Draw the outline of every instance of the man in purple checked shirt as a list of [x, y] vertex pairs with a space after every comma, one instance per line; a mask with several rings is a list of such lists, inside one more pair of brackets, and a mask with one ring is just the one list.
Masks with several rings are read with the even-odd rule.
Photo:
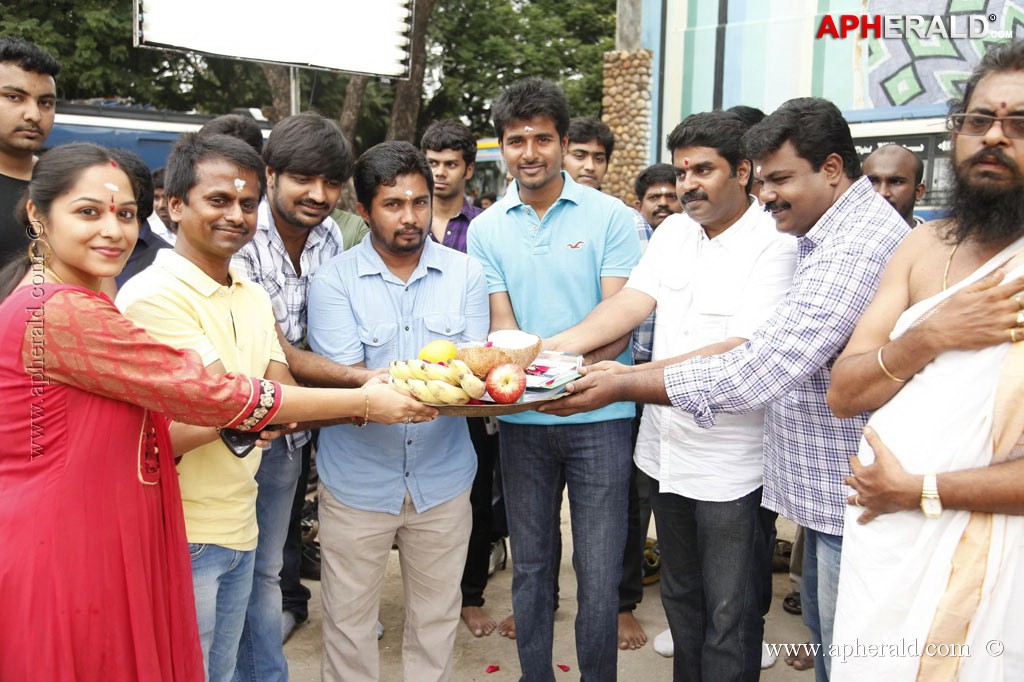
[[429, 163], [435, 184], [432, 209], [432, 220], [430, 235], [434, 241], [461, 252], [466, 253], [466, 237], [470, 222], [483, 211], [465, 199], [466, 183], [473, 177], [477, 147], [475, 138], [470, 130], [459, 122], [449, 119], [434, 121], [422, 135], [420, 146]]

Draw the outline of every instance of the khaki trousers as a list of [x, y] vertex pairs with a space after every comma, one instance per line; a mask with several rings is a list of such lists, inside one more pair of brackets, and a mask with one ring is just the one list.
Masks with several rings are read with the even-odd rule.
[[449, 501], [419, 514], [407, 493], [400, 515], [354, 509], [338, 502], [322, 484], [319, 491], [319, 537], [321, 545], [321, 591], [323, 603], [323, 644], [322, 679], [326, 682], [377, 682], [379, 678], [379, 658], [376, 628], [382, 587], [392, 543], [398, 545], [406, 608], [402, 655], [405, 682], [444, 682], [452, 679], [453, 649], [460, 616], [461, 598], [460, 582], [466, 558], [471, 524], [470, 489]]

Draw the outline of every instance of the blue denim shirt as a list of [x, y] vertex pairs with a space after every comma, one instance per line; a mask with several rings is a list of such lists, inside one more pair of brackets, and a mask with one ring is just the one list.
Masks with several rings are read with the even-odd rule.
[[[419, 263], [407, 283], [392, 274], [374, 249], [371, 238], [322, 265], [314, 277], [309, 294], [308, 337], [312, 350], [342, 365], [363, 362], [369, 368], [386, 367], [391, 360], [415, 358], [426, 342], [444, 338], [453, 342], [485, 339], [489, 328], [488, 294], [481, 264], [465, 255], [426, 239]], [[364, 429], [345, 424], [322, 428], [318, 447], [317, 466], [320, 478], [337, 501], [360, 510], [400, 513], [407, 490], [418, 513], [455, 498], [470, 487], [476, 471], [476, 458], [464, 418], [441, 417], [429, 423], [386, 425], [370, 423]]]

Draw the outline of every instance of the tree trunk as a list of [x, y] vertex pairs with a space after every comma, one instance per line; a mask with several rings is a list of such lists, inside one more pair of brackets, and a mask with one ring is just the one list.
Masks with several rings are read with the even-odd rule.
[[410, 76], [408, 80], [400, 81], [396, 88], [391, 120], [386, 139], [415, 142], [426, 63], [426, 35], [430, 19], [436, 0], [415, 0], [414, 19], [412, 41]]
[[268, 119], [275, 123], [288, 116], [291, 108], [289, 68], [281, 65], [264, 63], [259, 63], [267, 82], [271, 93], [272, 103], [268, 110], [264, 112]]
[[353, 141], [355, 132], [362, 106], [363, 99], [369, 80], [369, 76], [354, 74], [349, 78], [346, 88], [344, 101], [338, 121], [340, 129], [349, 141]]

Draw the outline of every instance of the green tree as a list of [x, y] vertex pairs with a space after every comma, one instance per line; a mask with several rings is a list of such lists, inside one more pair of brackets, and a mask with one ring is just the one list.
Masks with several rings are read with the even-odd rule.
[[430, 30], [433, 61], [429, 69], [434, 76], [436, 89], [424, 107], [421, 124], [443, 117], [463, 118], [479, 136], [493, 135], [490, 119], [490, 104], [503, 88], [518, 78], [535, 75], [553, 79], [565, 90], [573, 115], [599, 116], [601, 103], [602, 54], [614, 48], [615, 0], [578, 0], [568, 3], [558, 0], [438, 0]]
[[[436, 0], [427, 33], [427, 59], [421, 97], [415, 138], [432, 119], [447, 117], [463, 119], [479, 136], [491, 136], [490, 104], [502, 89], [518, 78], [534, 74], [552, 79], [564, 87], [573, 115], [600, 115], [602, 53], [614, 48], [615, 0]], [[186, 53], [132, 47], [131, 0], [1, 0], [0, 34], [19, 34], [51, 51], [63, 63], [57, 91], [64, 101], [118, 98], [160, 109], [217, 114], [242, 106], [273, 110], [276, 117], [284, 114], [280, 78], [274, 84], [274, 98], [265, 70], [258, 63]], [[409, 91], [397, 82], [367, 77], [364, 88], [352, 88], [360, 106], [351, 105], [343, 118], [358, 151], [386, 139], [390, 121], [395, 120], [396, 90]], [[301, 109], [312, 109], [332, 118], [341, 117], [351, 75], [311, 69], [300, 69]], [[405, 91], [398, 104], [404, 112], [413, 111]], [[401, 122], [402, 137], [409, 137], [408, 115]]]

